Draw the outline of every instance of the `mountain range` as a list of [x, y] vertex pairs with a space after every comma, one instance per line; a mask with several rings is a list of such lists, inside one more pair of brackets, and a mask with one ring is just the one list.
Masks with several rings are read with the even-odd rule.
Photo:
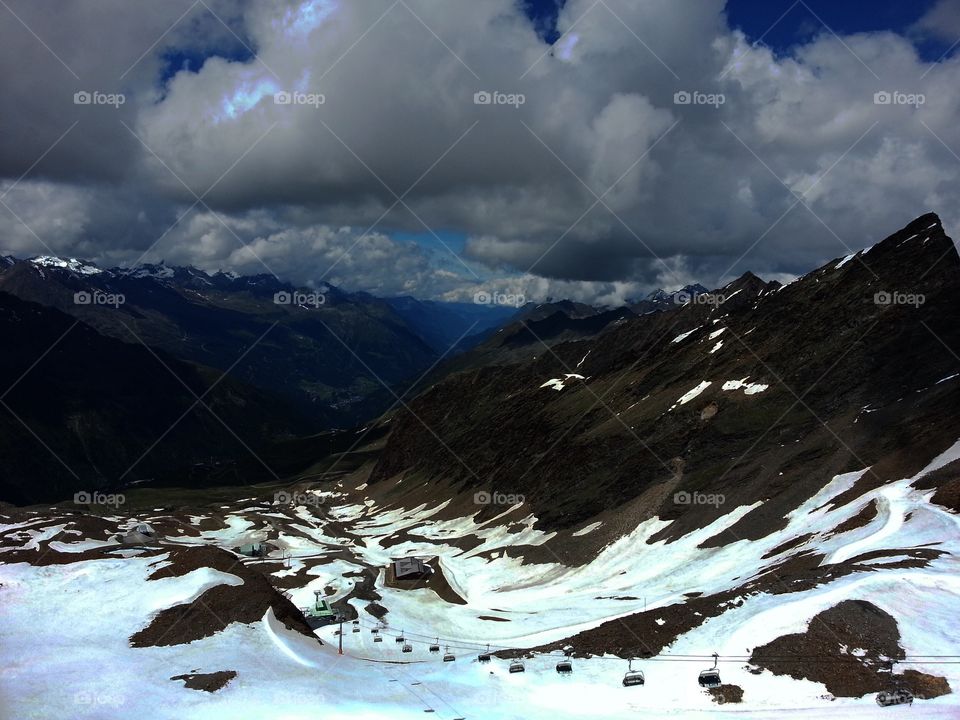
[[749, 273], [698, 301], [671, 310], [620, 320], [592, 339], [534, 344], [535, 350], [505, 367], [486, 365], [453, 373], [389, 416], [390, 436], [372, 473], [372, 482], [396, 482], [400, 477], [472, 490], [522, 495], [545, 527], [565, 528], [634, 503], [643, 513], [674, 521], [666, 534], [674, 537], [708, 523], [724, 512], [720, 506], [691, 511], [672, 502], [677, 492], [721, 493], [729, 504], [764, 503], [732, 529], [739, 538], [758, 537], [780, 524], [784, 515], [819, 488], [822, 477], [870, 466], [861, 488], [882, 483], [893, 474], [907, 472], [960, 437], [960, 426], [949, 409], [960, 401], [960, 258], [937, 217], [930, 213], [870, 248], [830, 262], [787, 285], [768, 283]]
[[[289, 449], [289, 440], [350, 427], [371, 420], [396, 403], [398, 394], [412, 395], [415, 382], [444, 376], [444, 361], [464, 355], [515, 316], [549, 315], [544, 306], [517, 307], [479, 303], [426, 301], [408, 297], [380, 299], [366, 293], [348, 293], [326, 283], [317, 289], [293, 286], [270, 275], [241, 276], [161, 263], [105, 270], [83, 259], [40, 256], [26, 260], [0, 256], [0, 308], [11, 349], [2, 359], [11, 383], [3, 396], [9, 403], [4, 423], [8, 448], [35, 444], [37, 452], [15, 456], [6, 464], [0, 498], [20, 502], [55, 499], [79, 489], [109, 487], [126, 482], [223, 482], [239, 465], [249, 472], [272, 474], [292, 470], [291, 459], [328, 446], [328, 440], [312, 441], [291, 454], [270, 451], [274, 446]], [[601, 312], [589, 306], [558, 303], [555, 320], [589, 324], [588, 333], [602, 328]], [[193, 397], [209, 390], [222, 410], [214, 415]], [[486, 361], [489, 350], [476, 354], [469, 362]], [[187, 415], [172, 431], [167, 428], [183, 412]], [[497, 346], [494, 354], [510, 356]]]
[[[729, 702], [737, 713], [795, 711], [826, 717], [872, 716], [873, 700], [914, 699], [930, 717], [956, 714], [955, 629], [960, 516], [960, 256], [937, 216], [927, 213], [869, 248], [830, 261], [790, 283], [767, 282], [749, 272], [714, 291], [689, 288], [644, 299], [658, 310], [601, 309], [563, 301], [524, 306], [456, 356], [441, 358], [421, 382], [401, 383], [385, 412], [359, 426], [303, 435], [273, 395], [234, 377], [140, 343], [121, 342], [66, 313], [0, 292], [0, 332], [11, 341], [1, 369], [13, 382], [2, 398], [3, 493], [22, 504], [56, 500], [85, 481], [122, 487], [123, 507], [104, 508], [84, 497], [52, 506], [0, 507], [3, 587], [20, 622], [66, 582], [71, 592], [63, 626], [50, 631], [78, 646], [88, 642], [90, 623], [105, 638], [104, 664], [132, 651], [155, 675], [217, 693], [235, 677], [264, 688], [263, 658], [287, 663], [280, 681], [308, 691], [321, 664], [334, 674], [333, 686], [382, 704], [385, 682], [397, 680], [397, 706], [410, 704], [399, 683], [431, 693], [451, 717], [482, 717], [494, 690], [497, 707], [520, 707], [532, 688], [590, 694], [583, 704], [620, 718], [644, 710], [701, 715]], [[430, 570], [418, 581], [397, 579], [393, 559], [418, 557]], [[124, 621], [120, 631], [94, 609], [108, 584]], [[462, 311], [401, 302], [403, 312], [426, 316]], [[321, 596], [350, 629], [317, 620]], [[115, 482], [132, 465], [136, 484]], [[639, 670], [646, 683], [621, 688]], [[82, 262], [68, 272], [98, 275]]]
[[[868, 250], [829, 263], [788, 285], [765, 282], [750, 273], [713, 292], [694, 284], [673, 293], [658, 291], [623, 308], [607, 309], [563, 301], [511, 308], [399, 298], [384, 300], [327, 286], [317, 290], [292, 286], [267, 275], [245, 276], [158, 265], [106, 270], [79, 260], [44, 257], [26, 261], [5, 258], [0, 269], [0, 290], [9, 337], [18, 337], [18, 352], [5, 357], [8, 378], [25, 377], [8, 391], [10, 443], [28, 442], [27, 429], [45, 428], [35, 453], [10, 465], [4, 494], [10, 499], [60, 496], [72, 488], [185, 477], [204, 485], [223, 477], [224, 464], [251, 481], [309, 469], [349, 426], [361, 424], [385, 440], [370, 478], [375, 483], [409, 475], [460, 487], [523, 494], [545, 524], [565, 527], [635, 500], [675, 522], [672, 532], [682, 532], [722, 511], [705, 509], [692, 519], [670, 501], [673, 492], [710, 491], [741, 501], [762, 496], [770, 502], [744, 525], [756, 533], [808, 493], [809, 478], [869, 461], [874, 467], [901, 467], [917, 444], [916, 433], [931, 434], [931, 418], [953, 400], [949, 375], [956, 361], [956, 254], [936, 215], [924, 215]], [[60, 360], [57, 392], [44, 395], [42, 418], [32, 419], [31, 386], [46, 379], [47, 364]], [[94, 410], [102, 403], [115, 402], [108, 379], [124, 384], [123, 406], [136, 409], [137, 422]], [[221, 424], [183, 387], [225, 402]], [[218, 425], [202, 450], [195, 422]], [[292, 440], [332, 430], [336, 433], [287, 451]], [[164, 436], [168, 423], [190, 406], [189, 419]], [[30, 479], [40, 471], [52, 478], [40, 493]], [[41, 353], [67, 326], [73, 327], [47, 357]], [[111, 461], [95, 460], [103, 443], [114, 445]], [[936, 436], [945, 444], [953, 428], [941, 421]], [[86, 371], [69, 373], [67, 356]], [[922, 353], [923, 365], [911, 366], [911, 353]], [[759, 439], [750, 429], [773, 424]], [[877, 432], [878, 425], [899, 427], [897, 433]], [[498, 428], [496, 433], [477, 435], [477, 427]]]

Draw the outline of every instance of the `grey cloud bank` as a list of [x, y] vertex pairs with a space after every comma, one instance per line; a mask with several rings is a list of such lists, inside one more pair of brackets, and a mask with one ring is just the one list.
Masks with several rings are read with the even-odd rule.
[[[770, 278], [788, 276], [863, 247], [928, 209], [939, 213], [949, 231], [960, 223], [960, 93], [960, 61], [953, 55], [934, 63], [920, 61], [913, 42], [925, 33], [949, 33], [957, 3], [941, 2], [905, 36], [889, 32], [836, 37], [826, 30], [783, 57], [729, 29], [721, 0], [692, 3], [569, 0], [559, 16], [560, 41], [551, 50], [511, 0], [462, 3], [305, 1], [268, 4], [223, 1], [206, 3], [66, 3], [55, 13], [36, 3], [12, 2], [0, 14], [0, 89], [6, 108], [0, 146], [0, 250], [21, 255], [54, 252], [111, 264], [155, 260], [248, 272], [270, 272], [301, 283], [331, 282], [355, 290], [463, 300], [482, 286], [537, 299], [550, 296], [614, 303], [659, 286], [677, 287], [696, 280], [715, 287], [749, 269]], [[78, 91], [124, 94], [123, 105], [73, 104]], [[924, 95], [922, 106], [874, 102], [881, 92]], [[174, 55], [206, 59], [171, 75], [165, 63]], [[524, 98], [522, 103], [476, 103], [478, 91]], [[723, 96], [723, 103], [677, 102], [677, 93]], [[322, 102], [277, 102], [278, 96], [324, 98]]]

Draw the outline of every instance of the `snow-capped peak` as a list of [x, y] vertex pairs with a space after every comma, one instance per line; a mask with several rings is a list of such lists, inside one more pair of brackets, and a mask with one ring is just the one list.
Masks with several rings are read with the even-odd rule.
[[141, 278], [151, 277], [154, 278], [165, 279], [173, 277], [175, 273], [174, 268], [167, 266], [162, 260], [157, 264], [147, 264], [138, 266], [132, 270], [126, 271], [126, 274], [132, 277]]
[[37, 266], [44, 267], [65, 269], [72, 272], [83, 275], [93, 275], [103, 273], [101, 269], [91, 264], [75, 258], [62, 258], [54, 256], [37, 256], [29, 261]]

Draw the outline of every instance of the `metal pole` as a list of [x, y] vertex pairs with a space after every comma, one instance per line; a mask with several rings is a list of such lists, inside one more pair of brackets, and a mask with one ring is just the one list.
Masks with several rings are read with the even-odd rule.
[[343, 618], [341, 614], [339, 626], [339, 643], [338, 654], [343, 656]]

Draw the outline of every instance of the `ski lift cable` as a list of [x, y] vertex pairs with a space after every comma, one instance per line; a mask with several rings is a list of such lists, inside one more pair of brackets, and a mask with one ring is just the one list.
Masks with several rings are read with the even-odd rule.
[[428, 692], [435, 696], [454, 713], [456, 717], [464, 717], [461, 713], [437, 692], [433, 690], [430, 686], [425, 684], [416, 677], [409, 673], [402, 665], [397, 668], [397, 672], [402, 672], [406, 674], [415, 681]]
[[393, 678], [393, 680], [401, 684], [404, 689], [411, 693], [427, 710], [424, 712], [435, 712], [435, 708], [422, 697], [412, 689], [409, 685], [405, 683], [401, 683], [397, 678]]
[[[530, 648], [500, 646], [484, 643], [448, 638], [441, 636], [411, 632], [404, 630], [399, 633], [393, 631], [379, 623], [373, 625], [361, 618], [360, 623], [366, 627], [378, 629], [380, 633], [391, 637], [418, 638], [459, 650], [470, 651], [485, 651], [492, 655], [501, 652], [530, 652]], [[651, 657], [634, 658], [643, 662], [700, 662], [717, 658], [717, 662], [732, 663], [745, 663], [752, 659], [754, 655], [688, 654], [664, 654]], [[847, 658], [826, 654], [803, 654], [762, 656], [762, 662], [790, 662], [806, 660], [833, 663], [870, 663], [870, 659], [854, 656]], [[960, 655], [933, 654], [925, 655], [917, 654], [907, 656], [903, 659], [889, 659], [885, 661], [901, 664], [960, 664]], [[622, 662], [625, 658], [594, 655], [589, 659]], [[557, 651], [535, 653], [541, 657], [549, 657], [565, 653]]]

